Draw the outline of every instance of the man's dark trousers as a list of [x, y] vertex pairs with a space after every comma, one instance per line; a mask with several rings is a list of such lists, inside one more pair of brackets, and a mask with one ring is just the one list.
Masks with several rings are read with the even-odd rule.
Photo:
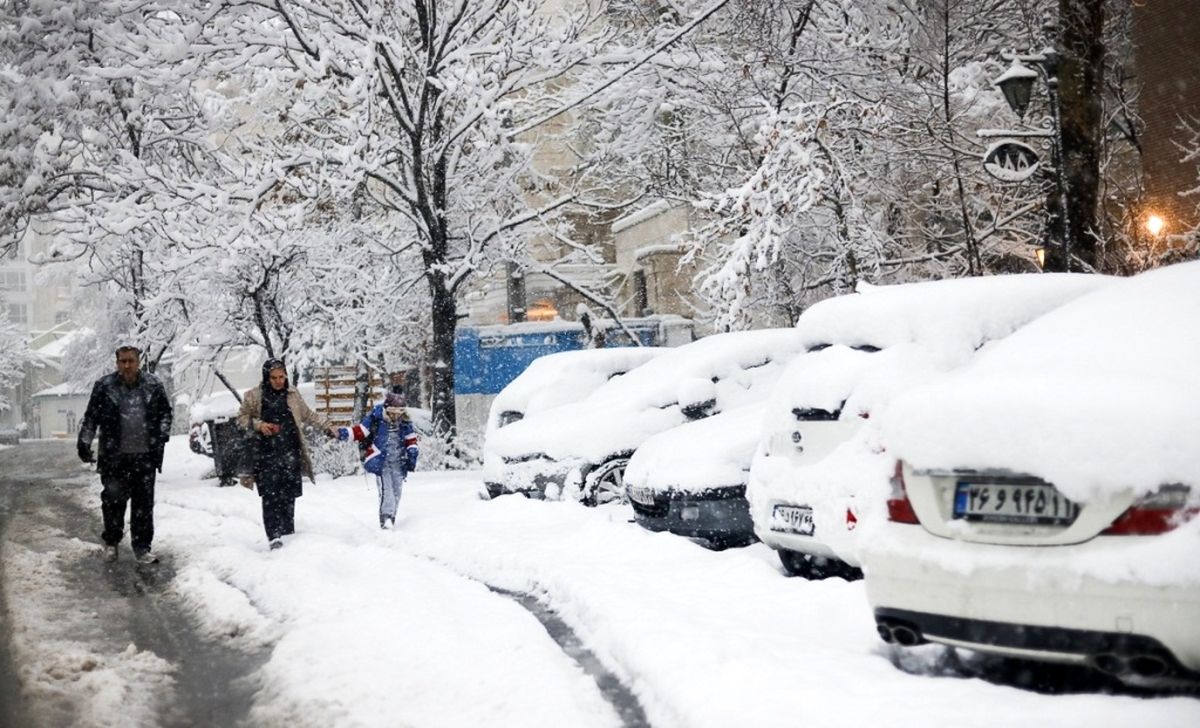
[[113, 461], [101, 474], [102, 491], [101, 496], [104, 530], [101, 538], [108, 546], [118, 545], [122, 537], [127, 503], [131, 503], [130, 522], [131, 546], [135, 552], [150, 551], [154, 533], [153, 512], [156, 470], [153, 455], [147, 454], [120, 454], [113, 457]]

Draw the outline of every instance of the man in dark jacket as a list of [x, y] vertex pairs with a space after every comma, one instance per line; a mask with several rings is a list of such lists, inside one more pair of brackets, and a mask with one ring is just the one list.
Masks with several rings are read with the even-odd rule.
[[116, 371], [95, 382], [80, 428], [77, 443], [79, 458], [85, 462], [94, 461], [91, 443], [99, 430], [99, 450], [98, 469], [103, 487], [101, 498], [104, 527], [102, 537], [106, 547], [106, 560], [115, 561], [123, 534], [126, 504], [131, 501], [130, 518], [131, 545], [138, 563], [157, 563], [157, 558], [152, 553], [155, 471], [161, 471], [165, 446], [169, 438], [172, 420], [171, 406], [163, 386], [153, 374], [140, 371], [140, 350], [131, 346], [123, 346], [116, 350]]

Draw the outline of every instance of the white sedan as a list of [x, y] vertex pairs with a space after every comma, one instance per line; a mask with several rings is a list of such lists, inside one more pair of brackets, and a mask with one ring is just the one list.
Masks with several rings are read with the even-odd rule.
[[813, 351], [795, 359], [781, 377], [767, 405], [763, 438], [752, 461], [747, 491], [755, 532], [762, 541], [776, 550], [785, 569], [791, 574], [814, 578], [857, 575], [863, 521], [881, 520], [894, 459], [880, 444], [875, 421], [895, 394], [940, 377], [972, 360], [978, 353], [1044, 313], [1115, 281], [1105, 276], [1066, 274], [1033, 274], [934, 281], [888, 286], [867, 286], [862, 292], [824, 301], [808, 309], [796, 325]]
[[983, 354], [967, 369], [939, 383], [908, 392], [894, 402], [883, 421], [884, 443], [903, 462], [894, 476], [887, 520], [871, 533], [862, 551], [867, 591], [882, 638], [905, 646], [930, 641], [1022, 658], [1086, 664], [1131, 683], [1158, 683], [1200, 679], [1200, 517], [1200, 391], [1195, 382], [1200, 353], [1200, 261], [1148, 272], [1080, 298], [1034, 322]]

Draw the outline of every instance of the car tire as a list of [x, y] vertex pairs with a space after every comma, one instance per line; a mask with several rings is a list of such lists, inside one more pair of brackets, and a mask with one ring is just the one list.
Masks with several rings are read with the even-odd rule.
[[628, 458], [617, 458], [606, 462], [590, 471], [585, 478], [581, 502], [585, 505], [591, 507], [612, 502], [627, 503], [627, 495], [624, 483], [624, 472], [629, 460]]
[[837, 577], [849, 580], [856, 580], [862, 578], [861, 570], [836, 559], [815, 556], [785, 549], [777, 551], [781, 563], [787, 574], [813, 580], [818, 580], [833, 577]]

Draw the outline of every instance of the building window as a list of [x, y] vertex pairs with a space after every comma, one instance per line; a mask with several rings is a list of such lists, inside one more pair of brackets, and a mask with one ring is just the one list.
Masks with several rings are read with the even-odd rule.
[[543, 298], [535, 301], [527, 310], [526, 316], [526, 320], [532, 322], [547, 321], [551, 321], [558, 318], [558, 312], [552, 300]]
[[13, 323], [21, 323], [23, 324], [28, 322], [28, 313], [26, 304], [20, 303], [10, 303], [8, 306], [8, 320]]
[[70, 321], [70, 312], [61, 310], [55, 313], [54, 320], [55, 326]]
[[8, 270], [4, 271], [0, 271], [0, 291], [9, 292], [24, 292], [26, 289], [26, 279], [24, 271]]

